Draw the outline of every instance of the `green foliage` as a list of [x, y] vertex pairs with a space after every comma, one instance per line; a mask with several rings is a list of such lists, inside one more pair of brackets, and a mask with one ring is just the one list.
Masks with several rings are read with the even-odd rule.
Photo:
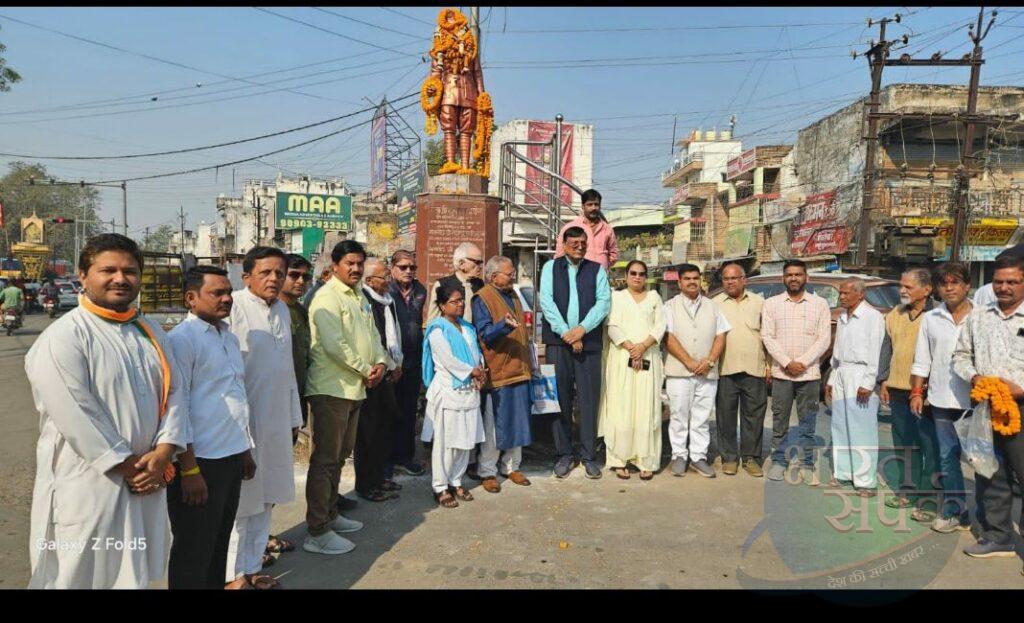
[[[5, 235], [0, 235], [0, 243], [4, 250], [3, 255], [9, 255], [8, 239], [12, 245], [20, 241], [20, 220], [34, 213], [44, 221], [44, 243], [50, 246], [53, 259], [64, 259], [74, 262], [74, 239], [75, 225], [79, 227], [80, 240], [104, 231], [101, 225], [93, 223], [53, 224], [49, 219], [60, 216], [81, 221], [98, 221], [99, 203], [98, 191], [93, 187], [73, 185], [51, 185], [45, 167], [39, 164], [27, 164], [23, 162], [12, 162], [9, 166], [9, 172], [0, 179], [0, 201], [4, 207]], [[35, 185], [29, 184], [34, 177]]]
[[20, 74], [13, 69], [7, 66], [6, 61], [2, 54], [6, 51], [6, 47], [0, 42], [0, 92], [6, 92], [10, 90], [10, 85], [21, 80]]
[[168, 224], [162, 224], [154, 230], [149, 233], [149, 235], [144, 238], [142, 246], [144, 250], [165, 253], [167, 252], [172, 238], [176, 230]]
[[437, 175], [439, 169], [444, 162], [444, 157], [443, 140], [439, 138], [435, 139], [427, 139], [425, 145], [423, 152], [423, 158], [427, 164], [427, 175], [432, 176]]

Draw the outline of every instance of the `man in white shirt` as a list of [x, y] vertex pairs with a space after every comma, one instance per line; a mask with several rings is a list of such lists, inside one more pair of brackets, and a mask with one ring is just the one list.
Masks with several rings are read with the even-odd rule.
[[[250, 428], [255, 443], [254, 458], [258, 468], [254, 477], [243, 483], [229, 550], [228, 581], [257, 574], [263, 567], [270, 534], [272, 505], [292, 502], [295, 496], [293, 447], [302, 421], [301, 410], [293, 362], [289, 311], [285, 303], [278, 298], [285, 279], [286, 264], [284, 253], [277, 248], [260, 246], [249, 251], [243, 260], [243, 277], [247, 288], [234, 292], [230, 320], [230, 331], [238, 338], [245, 367], [245, 386], [250, 416]], [[256, 589], [277, 589], [280, 585], [271, 576], [256, 576]], [[281, 551], [288, 551], [293, 545], [278, 539]]]
[[852, 481], [860, 497], [872, 497], [876, 496], [878, 444], [877, 414], [879, 405], [879, 396], [877, 392], [879, 357], [885, 334], [884, 318], [879, 312], [864, 302], [864, 282], [858, 278], [852, 277], [841, 282], [839, 290], [840, 304], [844, 309], [839, 318], [831, 362], [832, 371], [825, 389], [826, 399], [832, 405], [832, 453], [833, 475], [829, 485], [835, 488]]
[[[983, 286], [976, 291], [973, 297], [973, 303], [975, 308], [983, 309], [998, 302], [992, 282]], [[997, 260], [1005, 256], [1024, 256], [1024, 244], [1018, 244], [1003, 251], [998, 254], [995, 259]]]
[[[936, 267], [934, 278], [938, 292], [943, 301], [942, 305], [925, 313], [917, 340], [911, 375], [910, 410], [919, 420], [921, 429], [933, 428], [938, 447], [939, 471], [943, 493], [943, 505], [931, 525], [933, 530], [944, 533], [971, 529], [965, 495], [965, 484], [960, 462], [961, 447], [954, 423], [971, 410], [970, 384], [954, 373], [952, 358], [961, 330], [973, 308], [967, 296], [970, 282], [969, 272], [965, 264], [949, 262]], [[931, 417], [922, 414], [924, 410], [925, 392], [930, 406]]]
[[666, 388], [671, 414], [669, 433], [673, 457], [670, 466], [674, 476], [684, 476], [687, 468], [705, 477], [715, 478], [714, 468], [706, 461], [710, 440], [710, 419], [715, 401], [718, 379], [718, 361], [725, 347], [725, 334], [732, 328], [714, 303], [700, 292], [701, 271], [696, 265], [683, 264], [678, 268], [680, 293], [665, 304], [667, 352], [665, 364]]
[[[171, 589], [221, 589], [224, 583], [228, 546], [238, 504], [242, 481], [253, 478], [256, 466], [250, 451], [255, 446], [249, 431], [249, 412], [244, 383], [244, 366], [238, 341], [223, 320], [231, 314], [232, 289], [225, 270], [212, 266], [197, 266], [186, 272], [185, 300], [191, 311], [185, 320], [168, 333], [189, 405], [189, 441], [186, 452], [177, 457], [177, 475], [168, 487], [168, 509], [173, 537], [167, 585]], [[251, 584], [251, 579], [246, 577], [239, 584]]]

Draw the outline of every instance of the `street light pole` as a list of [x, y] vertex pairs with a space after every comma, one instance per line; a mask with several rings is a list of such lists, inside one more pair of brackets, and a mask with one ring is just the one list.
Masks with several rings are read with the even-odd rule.
[[127, 210], [127, 199], [126, 182], [123, 181], [121, 184], [123, 203], [123, 230], [124, 236], [128, 237]]

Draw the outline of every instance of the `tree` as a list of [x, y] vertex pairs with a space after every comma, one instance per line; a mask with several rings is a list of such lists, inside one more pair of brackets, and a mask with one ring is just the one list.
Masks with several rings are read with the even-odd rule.
[[[77, 226], [81, 242], [103, 230], [98, 223], [82, 222], [98, 220], [99, 198], [97, 190], [88, 186], [49, 184], [50, 178], [43, 165], [12, 162], [9, 166], [9, 172], [0, 179], [0, 201], [4, 206], [5, 235], [0, 235], [0, 244], [4, 245], [4, 255], [10, 255], [10, 249], [6, 247], [8, 240], [12, 245], [20, 241], [20, 220], [34, 213], [44, 221], [44, 243], [50, 246], [52, 259], [65, 259], [75, 263], [74, 252], [74, 234]], [[50, 218], [63, 217], [79, 221], [74, 224], [52, 224]]]
[[0, 92], [6, 92], [10, 90], [10, 85], [21, 80], [21, 76], [14, 70], [7, 66], [3, 54], [6, 50], [6, 46], [0, 43]]
[[171, 240], [176, 230], [167, 224], [162, 224], [144, 239], [142, 246], [144, 250], [164, 253], [168, 252]]
[[444, 162], [445, 154], [444, 156], [443, 141], [439, 138], [437, 139], [427, 139], [423, 153], [423, 158], [427, 164], [427, 175], [434, 176], [438, 174], [438, 171]]

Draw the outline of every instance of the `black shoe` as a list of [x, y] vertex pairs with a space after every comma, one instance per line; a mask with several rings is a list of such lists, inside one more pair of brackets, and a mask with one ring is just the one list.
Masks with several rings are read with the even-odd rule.
[[358, 506], [358, 501], [351, 499], [339, 494], [336, 504], [336, 509], [341, 512], [353, 510]]
[[584, 461], [585, 471], [585, 476], [589, 479], [599, 479], [602, 477], [602, 473], [600, 467], [596, 461]]
[[559, 458], [554, 467], [554, 475], [558, 478], [564, 478], [579, 464], [570, 456], [569, 456]]

